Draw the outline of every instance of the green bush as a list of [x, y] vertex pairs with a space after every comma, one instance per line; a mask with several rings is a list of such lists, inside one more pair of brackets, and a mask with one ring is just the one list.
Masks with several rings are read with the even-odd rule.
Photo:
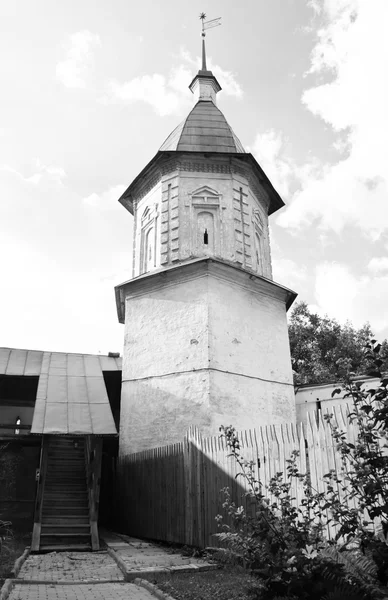
[[[373, 340], [366, 346], [365, 359], [371, 362], [371, 374], [381, 376], [381, 383], [377, 389], [364, 391], [359, 383], [354, 384], [350, 379], [345, 383], [346, 396], [354, 401], [354, 410], [349, 416], [350, 421], [357, 420], [359, 432], [354, 444], [348, 441], [345, 432], [341, 432], [328, 415], [332, 433], [343, 464], [343, 475], [339, 476], [333, 471], [324, 475], [325, 492], [313, 491], [308, 475], [299, 473], [297, 465], [298, 452], [293, 452], [287, 463], [287, 474], [277, 473], [271, 480], [266, 491], [255, 475], [254, 462], [245, 460], [240, 451], [240, 442], [233, 426], [220, 428], [227, 446], [239, 467], [239, 476], [246, 481], [248, 505], [255, 507], [254, 514], [244, 506], [236, 506], [227, 488], [223, 490], [225, 499], [223, 506], [231, 525], [226, 524], [224, 517], [218, 514], [217, 520], [221, 531], [217, 534], [218, 538], [243, 559], [244, 563], [263, 582], [263, 589], [258, 597], [263, 599], [286, 598], [333, 600], [341, 598], [372, 600], [388, 596], [388, 590], [383, 588], [388, 581], [388, 548], [386, 541], [388, 530], [388, 455], [387, 451], [388, 413], [388, 380], [379, 372], [383, 362], [379, 355], [381, 346]], [[298, 507], [292, 495], [292, 481], [296, 478], [302, 481], [304, 497]], [[337, 525], [335, 540], [327, 541], [324, 535], [327, 525]], [[360, 509], [350, 508], [344, 498], [354, 498]], [[380, 524], [380, 532], [371, 527], [377, 518]]]

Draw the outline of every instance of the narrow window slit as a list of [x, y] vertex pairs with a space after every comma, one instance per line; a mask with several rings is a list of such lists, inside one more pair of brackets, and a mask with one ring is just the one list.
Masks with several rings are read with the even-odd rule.
[[204, 236], [204, 244], [207, 245], [208, 245], [208, 233], [207, 229], [205, 229]]

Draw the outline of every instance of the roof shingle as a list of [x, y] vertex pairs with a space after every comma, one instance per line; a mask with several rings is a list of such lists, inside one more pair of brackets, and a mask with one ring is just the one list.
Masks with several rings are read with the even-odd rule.
[[160, 148], [161, 151], [182, 151], [205, 152], [240, 153], [245, 153], [243, 146], [227, 122], [223, 114], [212, 101], [197, 101], [197, 103], [184, 121], [176, 127]]

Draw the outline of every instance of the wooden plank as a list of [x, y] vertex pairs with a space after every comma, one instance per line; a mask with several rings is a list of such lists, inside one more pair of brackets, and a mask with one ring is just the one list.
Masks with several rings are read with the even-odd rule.
[[40, 463], [39, 467], [40, 471], [37, 487], [35, 506], [34, 522], [31, 546], [31, 551], [35, 552], [39, 551], [40, 545], [41, 524], [42, 518], [42, 513], [44, 489], [46, 479], [48, 456], [48, 438], [43, 435], [42, 440]]

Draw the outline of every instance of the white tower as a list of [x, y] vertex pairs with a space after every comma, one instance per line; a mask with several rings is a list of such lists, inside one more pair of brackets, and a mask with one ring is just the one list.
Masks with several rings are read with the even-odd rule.
[[283, 202], [252, 155], [246, 152], [216, 105], [216, 96], [221, 87], [211, 71], [207, 70], [203, 43], [203, 65], [189, 87], [198, 94], [197, 102], [188, 116], [169, 136], [155, 156], [132, 183], [119, 200], [134, 217], [133, 279], [115, 287], [119, 321], [125, 324], [120, 431], [120, 455], [183, 440], [189, 425], [197, 425], [204, 436], [217, 434], [219, 426], [232, 424], [240, 429], [295, 421], [295, 404], [286, 315], [287, 310], [296, 297], [295, 293], [273, 282], [267, 217], [283, 206]]

